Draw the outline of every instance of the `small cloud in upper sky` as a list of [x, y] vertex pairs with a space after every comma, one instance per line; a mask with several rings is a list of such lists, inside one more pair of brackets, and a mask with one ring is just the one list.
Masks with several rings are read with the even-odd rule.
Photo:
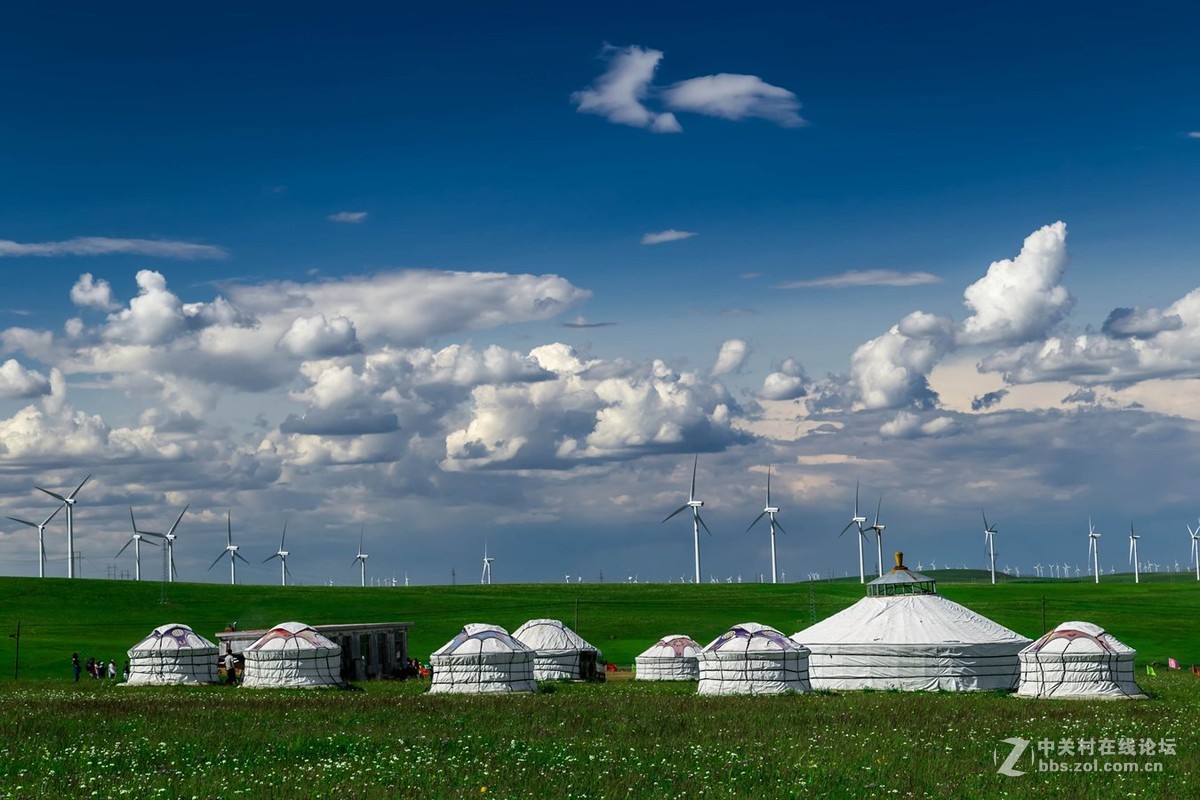
[[1151, 338], [1164, 331], [1180, 330], [1183, 326], [1183, 320], [1179, 314], [1169, 313], [1165, 314], [1156, 309], [1142, 309], [1138, 307], [1113, 309], [1103, 324], [1102, 332], [1110, 337], [1119, 338]]
[[698, 234], [694, 232], [669, 229], [663, 231], [645, 233], [640, 242], [645, 245], [653, 245], [690, 238]]
[[1189, 138], [1200, 139], [1200, 131], [1190, 131], [1185, 135]]
[[209, 259], [225, 259], [229, 254], [221, 247], [180, 241], [127, 238], [92, 237], [77, 237], [68, 240], [36, 243], [24, 243], [0, 239], [0, 257], [21, 257], [25, 256], [44, 257], [71, 255], [89, 256], [94, 255], [125, 254], [186, 260]]
[[995, 391], [989, 392], [981, 396], [974, 397], [971, 402], [971, 407], [972, 411], [980, 411], [985, 410], [1000, 403], [1008, 394], [1010, 390], [1004, 389], [1000, 389]]
[[739, 278], [743, 280], [749, 280], [756, 279], [762, 277], [762, 272], [747, 272], [739, 275]]
[[817, 278], [782, 282], [775, 287], [782, 289], [813, 288], [832, 288], [836, 289], [866, 286], [911, 286], [938, 283], [942, 280], [933, 274], [925, 272], [903, 272], [892, 270], [874, 269], [876, 270], [851, 270], [843, 273]]
[[760, 314], [757, 310], [749, 308], [734, 307], [732, 308], [721, 309], [718, 313], [719, 316], [724, 317], [735, 317], [754, 316]]
[[598, 328], [615, 325], [617, 323], [611, 322], [591, 322], [581, 315], [570, 321], [559, 322], [559, 326], [567, 328], [580, 329]]
[[661, 89], [650, 85], [664, 53], [634, 45], [622, 48], [606, 45], [601, 54], [609, 60], [608, 69], [587, 88], [570, 95], [578, 112], [598, 114], [612, 122], [647, 129], [659, 133], [675, 133], [683, 131], [674, 113], [654, 111], [647, 104], [647, 99], [658, 98], [668, 108], [736, 121], [748, 118], [763, 118], [784, 127], [798, 127], [808, 123], [798, 115], [800, 104], [793, 92], [774, 86], [753, 75], [722, 73], [691, 78]]
[[326, 218], [330, 221], [341, 223], [358, 224], [364, 222], [368, 216], [368, 212], [362, 211], [342, 211], [330, 215]]

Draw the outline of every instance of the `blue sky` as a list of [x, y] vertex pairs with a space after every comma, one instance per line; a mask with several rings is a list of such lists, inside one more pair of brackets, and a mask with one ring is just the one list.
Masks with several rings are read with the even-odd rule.
[[[979, 507], [992, 507], [1014, 567], [1084, 556], [1087, 515], [1099, 521], [1114, 568], [1125, 564], [1119, 531], [1144, 525], [1143, 558], [1186, 562], [1195, 456], [1186, 445], [1200, 418], [1200, 310], [1196, 213], [1200, 181], [1200, 13], [1183, 5], [1151, 11], [1089, 4], [923, 4], [919, 10], [867, 3], [842, 7], [661, 5], [578, 10], [550, 4], [216, 10], [201, 15], [160, 8], [13, 10], [0, 34], [0, 267], [7, 279], [0, 315], [0, 486], [9, 515], [31, 518], [44, 511], [32, 485], [71, 486], [94, 471], [77, 530], [93, 577], [127, 538], [129, 504], [163, 517], [191, 502], [179, 556], [184, 579], [222, 580], [204, 569], [222, 546], [227, 508], [247, 552], [271, 553], [286, 515], [298, 581], [351, 583], [356, 530], [365, 524], [372, 570], [428, 584], [475, 572], [487, 536], [498, 581], [627, 574], [663, 581], [691, 573], [690, 527], [658, 522], [682, 501], [695, 451], [707, 496], [706, 574], [749, 579], [766, 569], [765, 538], [741, 533], [760, 508], [764, 464], [776, 463], [783, 569], [792, 576], [857, 570], [854, 543], [836, 539], [858, 481], [891, 512], [885, 543], [934, 559], [980, 564]], [[0, 570], [37, 574], [29, 530], [0, 530]], [[66, 571], [61, 531], [48, 545], [51, 573]], [[256, 565], [243, 576], [269, 582], [275, 571]]]

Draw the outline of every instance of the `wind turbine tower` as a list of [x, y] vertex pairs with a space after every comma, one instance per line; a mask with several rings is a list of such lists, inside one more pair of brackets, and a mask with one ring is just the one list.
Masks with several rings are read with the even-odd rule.
[[1089, 517], [1089, 554], [1093, 560], [1093, 571], [1095, 583], [1099, 584], [1098, 549], [1098, 540], [1102, 535], [1096, 532]]
[[66, 515], [68, 558], [68, 578], [75, 578], [75, 558], [73, 528], [73, 508], [77, 501], [75, 497], [92, 476], [89, 474], [68, 496], [63, 496], [40, 487], [34, 487], [58, 500], [66, 506]]
[[229, 557], [231, 570], [231, 585], [236, 585], [236, 560], [240, 558], [243, 562], [248, 563], [244, 557], [238, 551], [238, 546], [233, 544], [232, 540], [231, 523], [231, 512], [227, 512], [227, 546], [209, 567], [210, 571], [227, 553]]
[[352, 564], [356, 563], [360, 565], [360, 585], [364, 588], [366, 584], [365, 571], [367, 560], [370, 557], [362, 551], [364, 527], [360, 531], [360, 541], [357, 554]]
[[699, 509], [703, 507], [704, 501], [695, 498], [695, 488], [698, 459], [698, 454], [694, 460], [693, 473], [688, 502], [677, 509], [662, 521], [664, 523], [680, 513], [690, 508], [693, 514], [694, 550], [695, 584], [699, 584], [702, 580], [699, 541], [699, 530], [702, 525], [706, 531], [711, 537], [711, 532], [700, 516]]
[[[156, 534], [137, 530], [133, 508], [130, 507], [131, 524], [133, 532], [130, 538], [116, 555], [114, 560], [120, 556], [130, 544], [134, 544], [135, 568], [135, 580], [140, 582], [141, 578], [140, 557], [140, 545], [144, 536], [156, 536]], [[147, 544], [154, 544], [148, 541]]]
[[491, 565], [495, 558], [488, 556], [487, 543], [485, 539], [485, 550], [483, 558], [483, 568], [481, 578], [481, 585], [491, 585], [492, 581], [492, 574]]
[[880, 511], [882, 499], [882, 494], [877, 505], [877, 510], [874, 521], [868, 529], [874, 530], [876, 535], [877, 555], [877, 577], [882, 577], [882, 567], [883, 563], [882, 556], [882, 534], [886, 526], [880, 523]]
[[771, 506], [770, 490], [771, 466], [769, 464], [766, 488], [766, 501], [764, 509], [747, 528], [747, 533], [765, 516], [769, 518], [770, 530], [771, 560], [772, 584], [778, 583], [776, 559], [776, 545], [775, 536], [776, 526], [781, 531], [786, 532], [777, 522], [776, 518], [779, 508]]
[[1129, 541], [1130, 539], [1129, 561], [1134, 566], [1135, 580], [1135, 584], [1140, 582], [1140, 573], [1137, 550], [1137, 541], [1141, 537], [1135, 534], [1133, 526], [1131, 522]]
[[994, 536], [997, 531], [994, 525], [989, 525], [986, 519], [986, 514], [981, 510], [982, 515], [985, 528], [984, 533], [989, 552], [990, 563], [991, 583], [995, 585], [995, 563]]
[[859, 492], [859, 485], [856, 481], [856, 489], [854, 509], [850, 522], [843, 529], [839, 534], [839, 538], [848, 530], [852, 527], [857, 526], [857, 532], [860, 573], [860, 584], [865, 584], [865, 571], [863, 553], [863, 540], [866, 535], [862, 524], [866, 522], [866, 518], [860, 515], [858, 508]]
[[[44, 544], [44, 530], [49, 523], [54, 517], [64, 506], [59, 504], [55, 509], [41, 524], [14, 517], [8, 517], [9, 519], [37, 529], [38, 533], [39, 563], [39, 578], [45, 578], [46, 551]], [[1193, 540], [1193, 550], [1195, 550], [1195, 540]]]
[[281, 561], [281, 586], [287, 586], [287, 578], [290, 574], [290, 570], [287, 568], [286, 561], [290, 551], [284, 550], [286, 536], [287, 520], [285, 520], [279, 548], [276, 553], [265, 559], [262, 563], [266, 563], [271, 560], [277, 558]]
[[1195, 567], [1197, 581], [1200, 581], [1200, 523], [1198, 523], [1197, 529], [1193, 531], [1189, 525], [1187, 525], [1191, 540], [1191, 558]]

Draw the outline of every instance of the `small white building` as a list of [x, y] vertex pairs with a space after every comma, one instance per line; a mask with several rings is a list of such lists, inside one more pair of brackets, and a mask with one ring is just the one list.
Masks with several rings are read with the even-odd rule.
[[461, 632], [431, 655], [432, 676], [430, 693], [496, 693], [531, 692], [537, 690], [534, 675], [534, 652], [509, 634], [504, 628], [494, 625], [473, 623], [465, 626]]
[[217, 648], [215, 644], [196, 633], [186, 625], [172, 623], [155, 628], [150, 634], [127, 651], [130, 664], [130, 673], [125, 685], [201, 684], [218, 682]]
[[704, 648], [698, 657], [699, 671], [698, 695], [779, 694], [790, 692], [807, 692], [811, 690], [808, 665], [809, 651], [774, 628], [752, 622], [735, 625]]
[[702, 647], [687, 635], [673, 634], [664, 637], [635, 658], [635, 679], [651, 681], [695, 681], [699, 679], [699, 667], [698, 658]]
[[1063, 623], [1031, 644], [1020, 652], [1020, 681], [1016, 694], [1022, 697], [1076, 699], [1146, 699], [1135, 680], [1135, 651], [1098, 626], [1086, 622], [1072, 621]]
[[286, 622], [276, 626], [243, 650], [244, 665], [243, 686], [257, 688], [278, 688], [287, 687], [304, 688], [335, 687], [344, 685], [341, 675], [341, 648], [309, 625], [298, 622]]
[[512, 637], [535, 652], [534, 674], [535, 680], [604, 680], [604, 672], [600, 661], [601, 653], [560, 621], [551, 619], [534, 619], [526, 622], [513, 632]]

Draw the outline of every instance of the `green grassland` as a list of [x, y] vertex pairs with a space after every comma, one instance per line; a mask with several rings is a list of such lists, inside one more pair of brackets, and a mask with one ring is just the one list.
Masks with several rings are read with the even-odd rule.
[[[846, 607], [864, 595], [859, 582], [843, 580], [782, 584], [563, 584], [403, 587], [287, 587], [176, 583], [167, 586], [154, 582], [2, 578], [0, 590], [0, 633], [9, 634], [22, 622], [21, 673], [28, 677], [66, 677], [72, 652], [122, 662], [126, 650], [161, 623], [184, 622], [209, 638], [235, 620], [241, 629], [265, 628], [290, 619], [315, 624], [411, 621], [410, 652], [423, 660], [469, 622], [489, 622], [514, 630], [528, 618], [558, 618], [572, 626], [615, 664], [631, 665], [636, 655], [665, 634], [684, 633], [705, 644], [735, 623], [755, 620], [791, 634]], [[1015, 579], [992, 587], [978, 573], [938, 572], [940, 593], [1026, 636], [1037, 638], [1043, 631], [1043, 597], [1047, 627], [1075, 619], [1099, 623], [1138, 651], [1141, 662], [1162, 661], [1171, 656], [1186, 664], [1200, 663], [1200, 640], [1194, 620], [1200, 616], [1200, 584], [1184, 575], [1152, 575], [1138, 585], [1120, 575], [1101, 582]], [[0, 677], [12, 674], [14, 640], [0, 635]]]
[[[573, 624], [612, 661], [624, 665], [661, 635], [681, 631], [705, 643], [735, 622], [757, 620], [791, 633], [852, 603], [863, 594], [856, 580], [782, 585], [515, 585], [385, 588], [170, 585], [164, 604], [160, 584], [0, 578], [0, 632], [11, 633], [21, 619], [21, 678], [12, 678], [15, 639], [0, 636], [0, 722], [0, 797], [544, 797], [1028, 797], [1197, 797], [1200, 772], [1200, 680], [1188, 670], [1138, 674], [1149, 701], [1032, 701], [997, 693], [818, 693], [769, 697], [698, 697], [693, 684], [666, 685], [631, 682], [626, 671], [604, 684], [543, 684], [537, 694], [500, 697], [428, 695], [426, 682], [366, 682], [352, 691], [254, 690], [219, 687], [121, 687], [105, 681], [70, 682], [69, 653], [117, 659], [156, 624], [184, 621], [208, 636], [235, 619], [243, 630], [293, 619], [314, 623], [412, 621], [412, 653], [425, 656], [469, 621], [495, 622], [511, 629], [532, 617], [556, 617]], [[1139, 650], [1139, 662], [1200, 662], [1197, 628], [1200, 586], [1179, 576], [1158, 575], [1138, 586], [1117, 577], [1096, 586], [1086, 582], [1017, 580], [992, 587], [971, 573], [938, 582], [942, 593], [1032, 638], [1042, 632], [1043, 597], [1047, 627], [1072, 618], [1099, 623]], [[1098, 772], [1044, 772], [1026, 755], [1019, 778], [996, 773], [1010, 737], [1053, 743], [1121, 739], [1173, 743], [1174, 753], [1096, 758]], [[1162, 772], [1102, 772], [1122, 762], [1161, 764]], [[1092, 758], [1054, 756], [1071, 769]]]

